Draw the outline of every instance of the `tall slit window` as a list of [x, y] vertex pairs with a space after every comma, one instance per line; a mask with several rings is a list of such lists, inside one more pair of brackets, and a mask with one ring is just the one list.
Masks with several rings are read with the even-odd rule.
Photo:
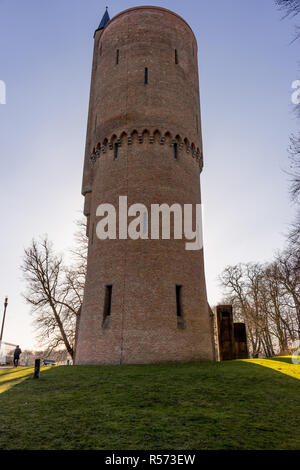
[[177, 159], [178, 157], [178, 145], [179, 144], [175, 143], [173, 145], [174, 159]]
[[91, 243], [93, 246], [94, 240], [94, 234], [95, 224], [93, 224], [92, 229]]
[[112, 285], [107, 285], [105, 288], [105, 298], [104, 305], [103, 320], [102, 327], [104, 328], [108, 328], [110, 323], [111, 311], [112, 291]]
[[148, 68], [145, 68], [145, 84], [148, 84], [149, 73], [148, 72]]
[[120, 52], [118, 49], [116, 52], [116, 65], [120, 64], [119, 63], [119, 60]]
[[178, 58], [178, 52], [176, 48], [175, 51], [175, 64], [178, 64], [179, 63]]
[[114, 159], [116, 160], [118, 159], [119, 151], [119, 145], [120, 144], [116, 143], [114, 145]]
[[177, 324], [178, 328], [184, 328], [185, 326], [183, 310], [182, 294], [182, 290], [183, 290], [181, 285], [176, 285], [176, 298], [177, 318]]

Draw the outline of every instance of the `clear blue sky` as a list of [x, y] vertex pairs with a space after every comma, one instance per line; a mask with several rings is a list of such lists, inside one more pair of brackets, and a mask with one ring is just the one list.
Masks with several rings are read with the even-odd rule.
[[[212, 306], [223, 298], [216, 278], [226, 265], [246, 261], [266, 261], [283, 246], [285, 233], [294, 213], [289, 201], [288, 178], [284, 172], [288, 165], [287, 152], [289, 134], [297, 128], [291, 102], [291, 82], [300, 78], [297, 66], [299, 42], [289, 46], [293, 33], [293, 20], [283, 21], [272, 0], [216, 0], [212, 1], [175, 0], [171, 1], [152, 1], [153, 5], [169, 8], [181, 15], [194, 29], [198, 42], [205, 167], [202, 176], [206, 270], [209, 299]], [[24, 249], [34, 237], [47, 232], [58, 250], [63, 252], [72, 245], [74, 228], [73, 222], [81, 213], [83, 202], [80, 192], [86, 129], [94, 32], [108, 4], [111, 17], [125, 9], [149, 2], [81, 0], [0, 0], [0, 79], [7, 84], [7, 105], [0, 105], [1, 204], [0, 301], [8, 294], [9, 302], [4, 340], [20, 344], [23, 348], [36, 346], [29, 311], [21, 296], [24, 286], [19, 268]]]

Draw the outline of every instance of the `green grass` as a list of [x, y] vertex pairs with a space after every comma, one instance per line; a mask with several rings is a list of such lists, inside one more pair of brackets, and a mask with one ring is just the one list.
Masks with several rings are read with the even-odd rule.
[[[42, 372], [39, 380], [32, 380], [32, 369], [27, 371], [28, 380], [13, 386], [0, 394], [0, 449], [104, 449], [108, 450], [213, 449], [300, 449], [300, 401], [299, 389], [300, 367], [285, 362], [269, 361], [267, 368], [252, 361], [231, 361], [221, 363], [175, 364], [128, 366], [83, 366], [50, 368]], [[14, 375], [22, 370], [0, 370], [0, 384], [4, 385], [5, 380], [14, 380]], [[287, 370], [272, 370], [272, 363]]]

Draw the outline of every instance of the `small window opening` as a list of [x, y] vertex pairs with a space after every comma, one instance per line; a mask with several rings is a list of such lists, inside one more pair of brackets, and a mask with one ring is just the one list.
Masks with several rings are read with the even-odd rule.
[[174, 159], [177, 159], [178, 157], [178, 144], [176, 143], [174, 143], [173, 147], [174, 155]]
[[94, 236], [95, 224], [93, 224], [92, 229], [91, 243], [93, 246], [94, 240]]
[[114, 159], [116, 160], [118, 159], [119, 151], [119, 145], [120, 144], [116, 143], [114, 145]]
[[112, 290], [112, 285], [109, 285], [105, 287], [105, 298], [104, 307], [103, 320], [102, 327], [104, 328], [108, 328], [110, 323], [111, 311]]
[[176, 285], [176, 296], [177, 316], [177, 324], [178, 328], [184, 328], [185, 326], [184, 318], [183, 313], [182, 294], [182, 286], [180, 285]]
[[175, 51], [175, 64], [178, 64], [179, 63], [178, 58], [178, 52], [176, 48]]
[[145, 84], [148, 84], [148, 74], [149, 76], [148, 72], [148, 68], [145, 68]]
[[116, 63], [118, 66], [119, 62], [119, 50], [117, 50], [116, 55]]

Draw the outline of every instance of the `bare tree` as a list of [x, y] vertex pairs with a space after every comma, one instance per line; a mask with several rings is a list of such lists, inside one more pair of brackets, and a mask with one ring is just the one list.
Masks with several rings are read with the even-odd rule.
[[289, 173], [291, 177], [291, 186], [290, 190], [292, 199], [295, 203], [296, 202], [300, 201], [300, 131], [298, 136], [292, 135], [290, 139], [290, 145], [289, 149], [290, 159], [291, 164]]
[[74, 264], [68, 268], [64, 263], [62, 256], [56, 254], [51, 243], [46, 236], [39, 241], [33, 240], [29, 248], [25, 250], [22, 268], [27, 285], [27, 289], [24, 295], [26, 302], [31, 306], [34, 317], [34, 323], [38, 335], [39, 343], [49, 348], [49, 352], [63, 345], [72, 358], [74, 358], [75, 336], [76, 326], [80, 311], [83, 295], [86, 265], [87, 241], [77, 232], [77, 244], [72, 253], [75, 258]]
[[226, 300], [233, 304], [235, 320], [243, 320], [247, 325], [248, 339], [252, 355], [264, 354], [266, 356], [272, 356], [277, 352], [282, 354], [288, 352], [290, 346], [295, 339], [299, 337], [300, 326], [299, 322], [300, 318], [299, 309], [300, 304], [299, 259], [299, 252], [287, 250], [277, 255], [273, 262], [264, 265], [257, 263], [249, 263], [226, 267], [220, 277], [221, 283], [225, 290]]
[[276, 338], [278, 346], [278, 352], [281, 354], [285, 353], [288, 349], [288, 342], [292, 335], [291, 331], [292, 325], [288, 323], [290, 319], [285, 307], [284, 294], [279, 278], [278, 267], [275, 262], [265, 267], [265, 283], [267, 295], [267, 302], [266, 307], [268, 312], [270, 329], [274, 338]]
[[255, 303], [255, 292], [254, 294], [254, 299], [250, 294], [251, 289], [247, 280], [247, 270], [250, 271], [250, 265], [238, 264], [238, 265], [226, 267], [219, 279], [225, 290], [225, 295], [227, 296], [227, 300], [233, 305], [235, 320], [243, 320], [247, 325], [247, 330], [250, 347], [253, 356], [256, 356], [261, 351], [261, 323], [259, 320], [259, 312], [257, 306]]
[[[292, 135], [290, 139], [290, 145], [289, 149], [290, 159], [290, 169], [288, 173], [291, 178], [290, 187], [290, 191], [292, 202], [299, 205], [300, 199], [300, 132], [298, 136]], [[299, 206], [296, 215], [295, 220], [290, 229], [288, 235], [289, 242], [291, 246], [295, 249], [300, 246], [300, 211]], [[300, 108], [298, 104], [299, 117], [300, 119]]]
[[286, 300], [286, 307], [291, 311], [290, 317], [295, 318], [295, 328], [293, 328], [296, 337], [291, 339], [300, 339], [300, 249], [296, 249], [292, 246], [289, 246], [286, 250], [276, 256], [277, 273], [278, 281], [283, 288]]
[[[300, 0], [275, 0], [276, 5], [278, 6], [280, 10], [284, 12], [284, 14], [283, 18], [292, 17], [296, 17], [300, 12]], [[293, 40], [292, 39], [292, 43], [299, 39], [300, 37], [300, 29], [299, 25], [295, 25], [295, 36]]]
[[295, 222], [291, 225], [288, 235], [288, 240], [291, 247], [297, 251], [299, 251], [300, 243], [300, 210], [298, 210], [298, 211]]
[[281, 10], [285, 11], [286, 15], [284, 16], [295, 16], [299, 14], [300, 12], [300, 0], [275, 0], [276, 3]]

